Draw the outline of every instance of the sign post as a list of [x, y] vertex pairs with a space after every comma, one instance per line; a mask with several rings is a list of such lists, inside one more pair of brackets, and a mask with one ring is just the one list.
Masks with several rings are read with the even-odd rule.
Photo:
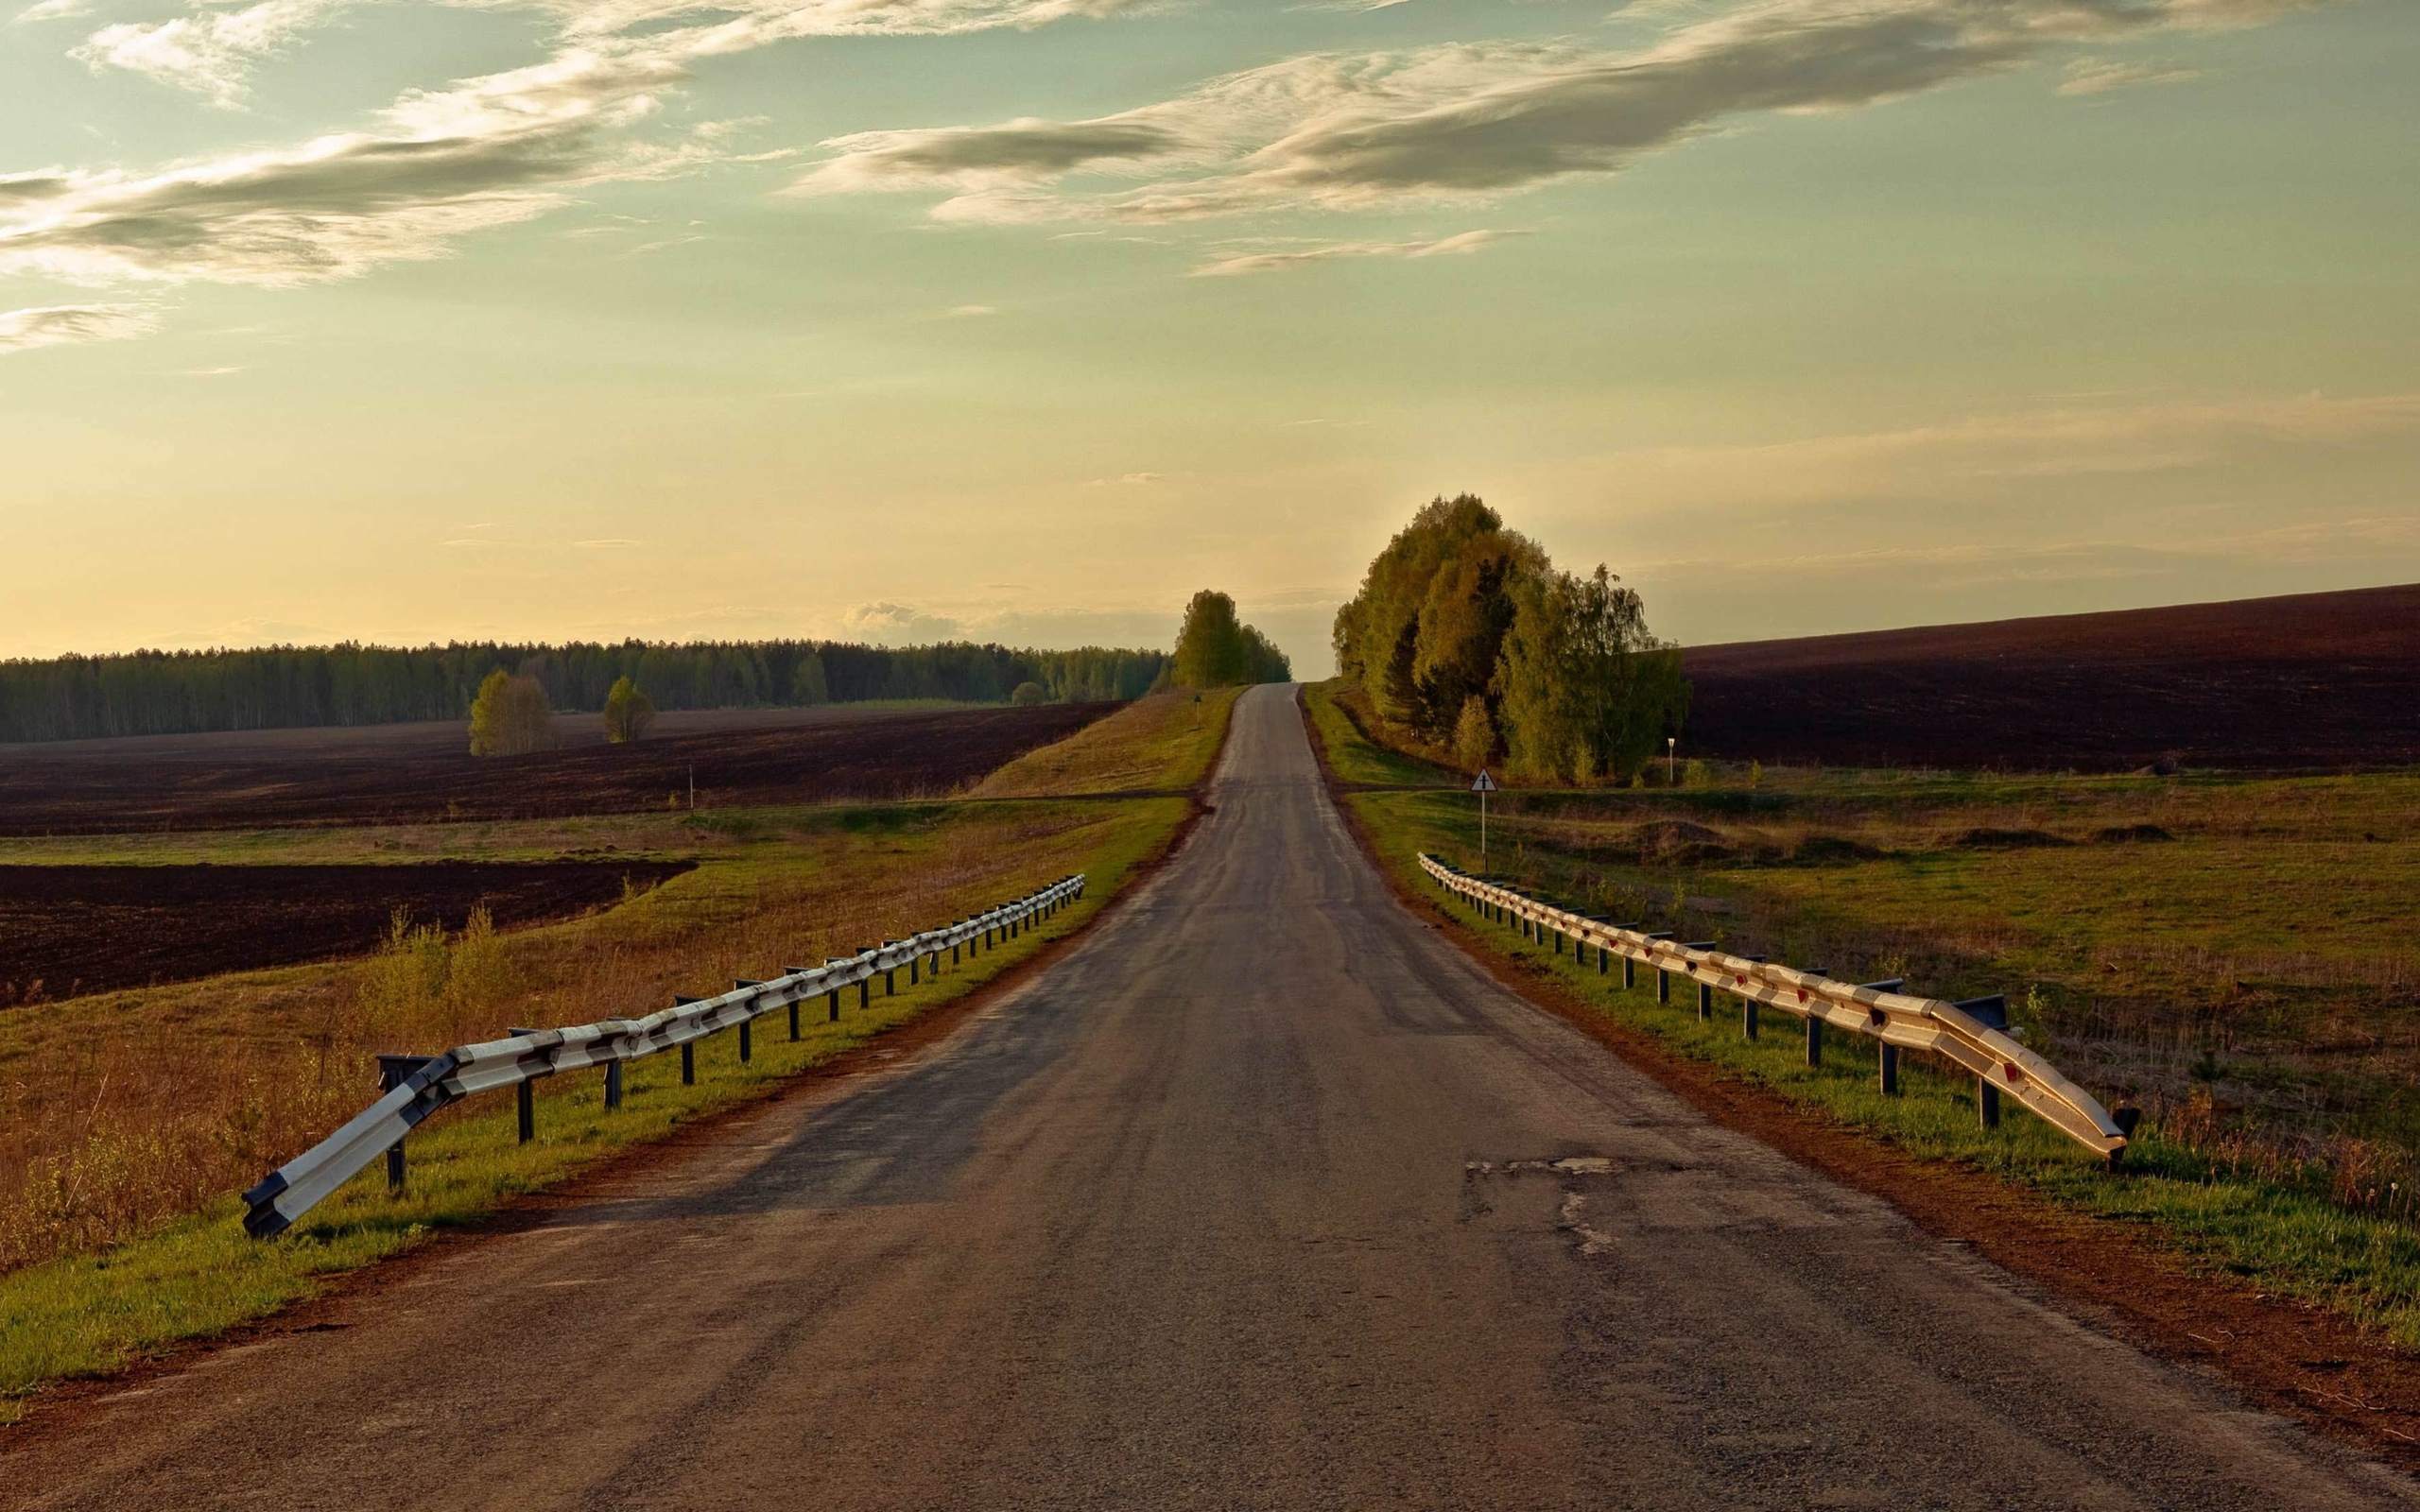
[[1472, 791], [1478, 795], [1479, 802], [1481, 842], [1480, 872], [1483, 877], [1487, 873], [1487, 795], [1498, 787], [1486, 769], [1482, 768], [1472, 784]]

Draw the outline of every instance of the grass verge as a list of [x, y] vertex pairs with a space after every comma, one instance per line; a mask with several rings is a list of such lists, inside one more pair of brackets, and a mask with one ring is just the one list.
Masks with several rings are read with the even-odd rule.
[[[2420, 1348], [2420, 1235], [2393, 1217], [2346, 1211], [2325, 1192], [2264, 1178], [2147, 1127], [2129, 1154], [2127, 1173], [2113, 1177], [2087, 1153], [2013, 1108], [1998, 1131], [1979, 1128], [1971, 1083], [1909, 1058], [1902, 1071], [1903, 1095], [1885, 1099], [1876, 1089], [1870, 1046], [1834, 1037], [1824, 1067], [1806, 1067], [1795, 1020], [1770, 1021], [1758, 1041], [1742, 1038], [1737, 1001], [1718, 993], [1712, 1020], [1698, 1020], [1693, 988], [1678, 983], [1671, 1004], [1656, 1002], [1651, 971], [1625, 992], [1616, 967], [1610, 976], [1463, 913], [1418, 871], [1415, 855], [1425, 850], [1468, 864], [1476, 848], [1476, 813], [1470, 799], [1455, 794], [1360, 792], [1342, 797], [1380, 861], [1400, 883], [1463, 919], [1479, 947], [1515, 973], [1547, 979], [1590, 1009], [1724, 1074], [1770, 1090], [1806, 1113], [1923, 1159], [1947, 1160], [2019, 1185], [2062, 1208], [2128, 1227], [2195, 1272], [2241, 1280], [2261, 1293], [2323, 1307], [2406, 1349]], [[1313, 686], [1305, 703], [1336, 776], [1375, 769], [1378, 760], [1353, 747], [1362, 737], [1335, 706], [1331, 688]], [[1554, 893], [1572, 874], [1534, 850], [1512, 865], [1523, 884]]]
[[[249, 1113], [242, 1100], [182, 1134], [158, 1132], [166, 1102], [198, 1085], [248, 1078], [252, 1057], [301, 1075], [316, 1032], [320, 1076], [333, 1061], [345, 1071], [317, 1119], [265, 1154], [239, 1157], [241, 1174], [172, 1216], [0, 1276], [0, 1422], [13, 1421], [45, 1383], [105, 1375], [181, 1342], [209, 1336], [323, 1291], [333, 1279], [484, 1217], [517, 1196], [557, 1184], [611, 1153], [657, 1139], [697, 1117], [771, 1092], [782, 1083], [977, 988], [1088, 923], [1180, 833], [1194, 805], [1183, 796], [1100, 802], [1058, 800], [749, 812], [714, 816], [698, 870], [604, 915], [503, 937], [505, 990], [468, 1004], [432, 995], [399, 1024], [363, 1021], [383, 962], [246, 974], [166, 990], [85, 999], [0, 1019], [0, 1057], [10, 1081], [94, 1044], [147, 1045], [166, 1060], [112, 1062], [144, 1070], [115, 1139], [26, 1161], [28, 1191], [108, 1177], [110, 1167], [177, 1160], [182, 1137], [200, 1154], [240, 1137]], [[1058, 875], [1080, 869], [1093, 880], [1085, 897], [1044, 928], [910, 988], [901, 973], [895, 996], [876, 986], [865, 1011], [846, 993], [839, 1023], [807, 1004], [795, 1044], [779, 1014], [757, 1022], [753, 1062], [740, 1066], [730, 1033], [699, 1044], [697, 1085], [680, 1085], [678, 1057], [658, 1055], [627, 1066], [625, 1107], [607, 1111], [596, 1074], [540, 1083], [537, 1141], [515, 1143], [511, 1100], [498, 1093], [450, 1108], [413, 1133], [407, 1190], [389, 1194], [378, 1167], [362, 1174], [274, 1243], [244, 1237], [230, 1193], [367, 1103], [370, 1049], [436, 1049], [517, 1022], [567, 1023], [660, 1005], [673, 989], [700, 993], [965, 914]], [[1159, 731], [1166, 763], [1205, 771], [1223, 736], [1228, 700], [1202, 703], [1207, 713]], [[35, 1109], [0, 1108], [27, 1139], [45, 1122]], [[68, 1079], [111, 1086], [107, 1070]], [[27, 1203], [9, 1215], [21, 1224], [43, 1210]]]

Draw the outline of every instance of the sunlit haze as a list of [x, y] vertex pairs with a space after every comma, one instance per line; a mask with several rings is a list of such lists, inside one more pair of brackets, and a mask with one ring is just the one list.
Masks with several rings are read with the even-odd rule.
[[1221, 587], [1313, 677], [1325, 674], [1329, 620], [1384, 539], [1432, 494], [1476, 491], [1572, 569], [1607, 561], [1644, 593], [1655, 630], [1691, 643], [2221, 598], [2420, 579], [2420, 15], [2400, 0], [1651, 0], [1632, 5], [1063, 0], [494, 0], [449, 5], [43, 0], [0, 23], [0, 656], [296, 641], [789, 636], [1166, 645], [1193, 590]]

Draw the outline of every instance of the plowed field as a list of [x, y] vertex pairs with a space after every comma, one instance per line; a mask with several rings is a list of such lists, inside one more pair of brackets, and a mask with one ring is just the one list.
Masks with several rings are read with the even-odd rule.
[[2420, 585], [2223, 603], [1698, 647], [1685, 655], [1696, 694], [1683, 738], [1683, 752], [1772, 763], [2033, 769], [2126, 770], [2173, 760], [2187, 765], [2284, 769], [2420, 763]]
[[686, 807], [693, 775], [700, 807], [941, 796], [980, 778], [1027, 750], [1057, 741], [1121, 706], [1094, 703], [916, 711], [816, 720], [786, 728], [737, 728], [661, 737], [623, 746], [588, 746], [515, 757], [472, 758], [460, 726], [300, 732], [309, 739], [256, 735], [201, 735], [9, 747], [0, 752], [0, 834], [22, 835], [543, 817]]
[[475, 906], [485, 903], [498, 927], [559, 919], [621, 901], [627, 885], [643, 888], [689, 869], [689, 864], [634, 861], [623, 863], [438, 863], [404, 866], [0, 866], [0, 1006], [365, 954], [380, 943], [398, 907], [419, 921], [459, 930]]

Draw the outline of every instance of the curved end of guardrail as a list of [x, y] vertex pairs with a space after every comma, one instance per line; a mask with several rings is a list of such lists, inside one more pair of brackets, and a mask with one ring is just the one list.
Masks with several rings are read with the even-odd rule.
[[1706, 986], [1875, 1039], [1887, 1045], [1933, 1051], [1961, 1065], [1996, 1093], [2006, 1094], [2077, 1143], [2118, 1164], [2129, 1143], [2128, 1135], [2097, 1100], [2004, 1031], [1953, 1003], [1855, 984], [1707, 949], [1695, 949], [1560, 909], [1466, 872], [1425, 852], [1418, 857], [1422, 868], [1449, 890], [1661, 971], [1682, 973]]
[[422, 1062], [345, 1125], [244, 1193], [244, 1229], [256, 1240], [273, 1237], [401, 1141], [419, 1123], [452, 1101], [571, 1070], [616, 1064], [679, 1046], [812, 997], [855, 986], [929, 954], [938, 962], [940, 952], [1019, 932], [1085, 892], [1086, 875], [1079, 872], [971, 918], [768, 981], [748, 982], [718, 997], [687, 1001], [642, 1019], [612, 1019], [460, 1046]]

